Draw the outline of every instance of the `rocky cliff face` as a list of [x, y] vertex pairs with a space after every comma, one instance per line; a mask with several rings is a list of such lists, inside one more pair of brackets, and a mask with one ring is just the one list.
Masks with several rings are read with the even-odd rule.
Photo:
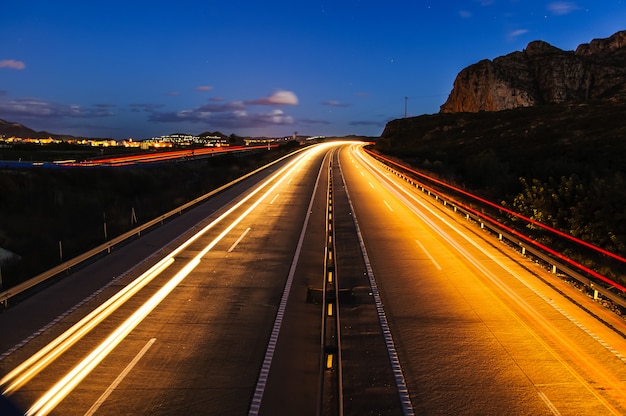
[[620, 31], [608, 38], [592, 40], [589, 44], [579, 45], [575, 51], [564, 51], [542, 41], [535, 41], [528, 44], [525, 50], [490, 60], [483, 60], [464, 69], [459, 73], [447, 101], [439, 109], [443, 113], [494, 111], [554, 103], [579, 103], [594, 99], [611, 99], [626, 94], [626, 31]]

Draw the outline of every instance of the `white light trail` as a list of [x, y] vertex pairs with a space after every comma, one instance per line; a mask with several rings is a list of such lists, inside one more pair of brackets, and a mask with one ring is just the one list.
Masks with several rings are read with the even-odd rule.
[[104, 320], [120, 306], [174, 262], [173, 258], [169, 257], [163, 259], [93, 311], [40, 350], [9, 373], [0, 381], [0, 385], [4, 385], [13, 380], [13, 382], [4, 389], [3, 393], [8, 394], [18, 389], [73, 345], [92, 329]]
[[[246, 217], [296, 169], [302, 169], [301, 164], [305, 156], [324, 151], [330, 144], [316, 146], [299, 156], [265, 181], [244, 198], [206, 227], [173, 251], [166, 259], [173, 261], [173, 257], [194, 241], [198, 239], [201, 235], [275, 180], [272, 186], [188, 263], [156, 293], [135, 312], [94, 350], [49, 390], [27, 411], [26, 415], [46, 415], [52, 410], [148, 315], [158, 305], [195, 269], [203, 257], [236, 226]], [[51, 353], [55, 358], [67, 349], [59, 349]], [[29, 378], [41, 370], [36, 369]], [[55, 350], [54, 346], [49, 348]]]

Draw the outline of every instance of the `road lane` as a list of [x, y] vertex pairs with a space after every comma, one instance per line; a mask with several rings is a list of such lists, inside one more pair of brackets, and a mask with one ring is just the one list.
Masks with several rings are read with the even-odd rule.
[[[85, 380], [72, 396], [62, 402], [56, 411], [60, 414], [75, 414], [88, 409], [106, 389], [102, 385], [113, 381], [149, 339], [156, 338], [154, 345], [100, 407], [99, 412], [119, 414], [122, 405], [122, 413], [142, 413], [151, 408], [165, 415], [181, 408], [181, 401], [190, 403], [182, 407], [191, 413], [204, 414], [207, 410], [203, 403], [207, 401], [215, 406], [215, 413], [237, 405], [241, 410], [247, 406], [247, 399], [241, 399], [241, 390], [251, 387], [258, 371], [258, 358], [250, 365], [249, 359], [261, 350], [255, 345], [269, 333], [263, 331], [263, 322], [269, 324], [275, 313], [276, 295], [284, 284], [284, 264], [292, 253], [294, 228], [307, 210], [298, 197], [310, 190], [308, 167], [317, 163], [314, 156], [306, 158], [307, 166], [290, 185], [290, 205], [269, 204], [269, 196], [262, 201], [263, 209], [255, 210], [244, 205], [240, 209], [254, 210], [240, 224], [219, 225], [177, 254], [175, 264], [188, 264], [189, 275], [180, 278], [165, 302], [154, 306], [154, 312], [139, 325]], [[29, 386], [18, 391], [14, 396], [28, 404], [43, 391], [34, 379]], [[209, 384], [197, 383], [198, 363], [205, 364], [204, 373], [213, 375], [216, 370], [230, 365], [229, 371], [223, 370], [222, 380], [211, 377]], [[141, 394], [133, 394], [136, 383], [126, 392], [124, 386], [142, 371], [144, 363], [148, 366], [146, 371], [155, 373], [141, 380]], [[256, 243], [250, 255], [233, 263], [224, 258], [239, 251], [256, 236]], [[217, 379], [218, 385], [214, 389], [226, 392], [226, 398], [222, 403], [211, 394], [201, 400], [195, 400], [193, 396], [207, 391]], [[144, 289], [145, 296], [137, 295], [123, 306], [131, 310], [159, 289], [157, 284], [154, 289]], [[53, 369], [55, 374], [65, 374], [76, 360], [65, 360]], [[111, 314], [96, 332], [104, 332], [117, 325], [115, 316]], [[8, 365], [28, 353], [29, 348], [24, 348], [9, 359], [3, 360], [2, 365]], [[227, 251], [248, 227], [252, 230], [247, 237], [238, 243], [239, 250]], [[87, 340], [84, 346], [74, 348], [80, 351], [77, 356], [85, 356], [95, 345]], [[43, 372], [41, 385], [49, 383], [56, 375]], [[173, 266], [160, 275], [165, 280], [177, 271]], [[187, 367], [193, 376], [180, 378], [180, 369]], [[163, 354], [158, 366], [154, 364], [153, 354]], [[153, 329], [148, 329], [149, 335], [137, 338], [154, 321]], [[204, 298], [197, 299], [193, 296], [197, 291], [204, 292]], [[238, 348], [247, 359], [236, 359]], [[189, 394], [181, 397], [179, 383]], [[202, 318], [196, 317], [193, 308], [200, 309]], [[283, 213], [273, 215], [268, 206]], [[207, 322], [206, 326], [194, 325], [196, 321]], [[211, 350], [210, 364], [204, 355]], [[185, 317], [191, 314], [193, 322], [186, 322]], [[239, 400], [233, 400], [234, 393], [240, 396]], [[206, 243], [220, 233], [214, 241]], [[223, 314], [230, 311], [233, 316]], [[235, 320], [231, 327], [231, 317]], [[172, 346], [178, 354], [173, 354]]]
[[[346, 174], [359, 221], [364, 223], [365, 239], [372, 252], [372, 262], [391, 322], [417, 413], [466, 414], [621, 414], [624, 410], [624, 366], [621, 360], [552, 305], [568, 303], [560, 294], [544, 284], [536, 277], [542, 270], [522, 259], [523, 268], [510, 259], [511, 252], [494, 238], [487, 244], [469, 242], [446, 223], [451, 223], [474, 241], [484, 237], [485, 232], [456, 219], [449, 209], [421, 195], [415, 197], [424, 202], [416, 203], [397, 191], [389, 192], [381, 183], [381, 178], [396, 178], [384, 171], [373, 176], [371, 169], [364, 169], [365, 161], [353, 155], [353, 159], [345, 158]], [[624, 352], [624, 343], [605, 325], [590, 322], [585, 312], [570, 310], [571, 316], [581, 316], [593, 333], [616, 342], [612, 348]], [[586, 301], [586, 306], [593, 310], [599, 306]], [[427, 249], [429, 254], [415, 245], [416, 240]], [[394, 209], [393, 214], [386, 208], [384, 200]]]
[[[170, 251], [241, 201], [228, 218], [212, 225], [182, 249], [136, 294], [121, 304], [50, 366], [18, 386], [10, 396], [27, 408], [115, 331], [120, 331], [119, 343], [51, 410], [51, 414], [247, 414], [251, 406], [273, 331], [277, 333], [259, 414], [319, 414], [320, 305], [307, 303], [307, 289], [324, 281], [325, 180], [320, 173], [333, 159], [333, 183], [340, 186], [334, 193], [336, 281], [351, 294], [349, 302], [341, 304], [344, 414], [403, 414], [394, 376], [400, 370], [413, 406], [403, 409], [408, 414], [488, 414], [623, 414], [626, 408], [624, 323], [601, 307], [478, 228], [384, 170], [379, 170], [355, 149], [342, 144], [336, 151], [319, 147], [290, 172], [282, 174], [246, 202], [242, 200], [249, 191], [216, 207], [183, 238], [177, 238]], [[0, 374], [4, 375], [125, 287], [152, 265], [154, 261], [120, 278], [21, 347], [0, 359]], [[383, 306], [399, 362], [395, 372], [391, 367], [389, 346], [379, 322]], [[178, 279], [160, 303], [148, 304], [176, 275]], [[374, 278], [383, 303], [375, 304], [368, 278]], [[277, 331], [275, 320], [288, 291], [283, 320]], [[141, 308], [151, 309], [144, 319], [128, 321]], [[0, 328], [10, 328], [5, 319], [12, 314], [0, 315]], [[357, 218], [363, 241], [357, 238], [353, 217]], [[359, 243], [363, 243], [369, 256], [367, 266]], [[119, 326], [127, 320], [128, 332]]]

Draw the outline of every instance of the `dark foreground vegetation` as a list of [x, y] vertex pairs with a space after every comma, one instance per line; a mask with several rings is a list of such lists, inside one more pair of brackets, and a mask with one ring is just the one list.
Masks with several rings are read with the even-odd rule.
[[[426, 173], [431, 174], [550, 226], [626, 258], [626, 118], [626, 104], [622, 102], [599, 102], [579, 105], [553, 105], [495, 112], [439, 114], [396, 120], [389, 123], [376, 145], [376, 150], [395, 157]], [[594, 267], [601, 273], [625, 283], [626, 269], [618, 263], [587, 252], [582, 252], [575, 246], [536, 229], [513, 222], [509, 224], [523, 228], [537, 239], [575, 258], [583, 264]]]
[[[119, 167], [48, 169], [0, 169], [0, 247], [20, 257], [1, 265], [2, 288], [7, 288], [36, 275], [105, 242], [104, 227], [106, 222], [107, 239], [113, 238], [141, 224], [145, 223], [283, 155], [298, 146], [294, 141], [277, 149], [236, 155], [224, 154], [207, 159], [137, 167]], [[38, 147], [34, 149], [18, 149], [23, 160], [84, 159], [83, 151], [73, 148], [66, 149]], [[10, 150], [0, 149], [5, 156]]]

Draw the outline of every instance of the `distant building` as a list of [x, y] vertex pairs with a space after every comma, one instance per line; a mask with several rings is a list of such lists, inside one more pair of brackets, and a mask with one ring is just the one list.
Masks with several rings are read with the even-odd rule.
[[[162, 136], [153, 138], [145, 142], [151, 143], [150, 147], [171, 147], [171, 145], [183, 146], [200, 145], [209, 147], [214, 146], [216, 147], [229, 146], [229, 142], [227, 138], [216, 136], [196, 136], [185, 134], [172, 134], [170, 135]], [[170, 146], [164, 146], [164, 144], [170, 144]]]

